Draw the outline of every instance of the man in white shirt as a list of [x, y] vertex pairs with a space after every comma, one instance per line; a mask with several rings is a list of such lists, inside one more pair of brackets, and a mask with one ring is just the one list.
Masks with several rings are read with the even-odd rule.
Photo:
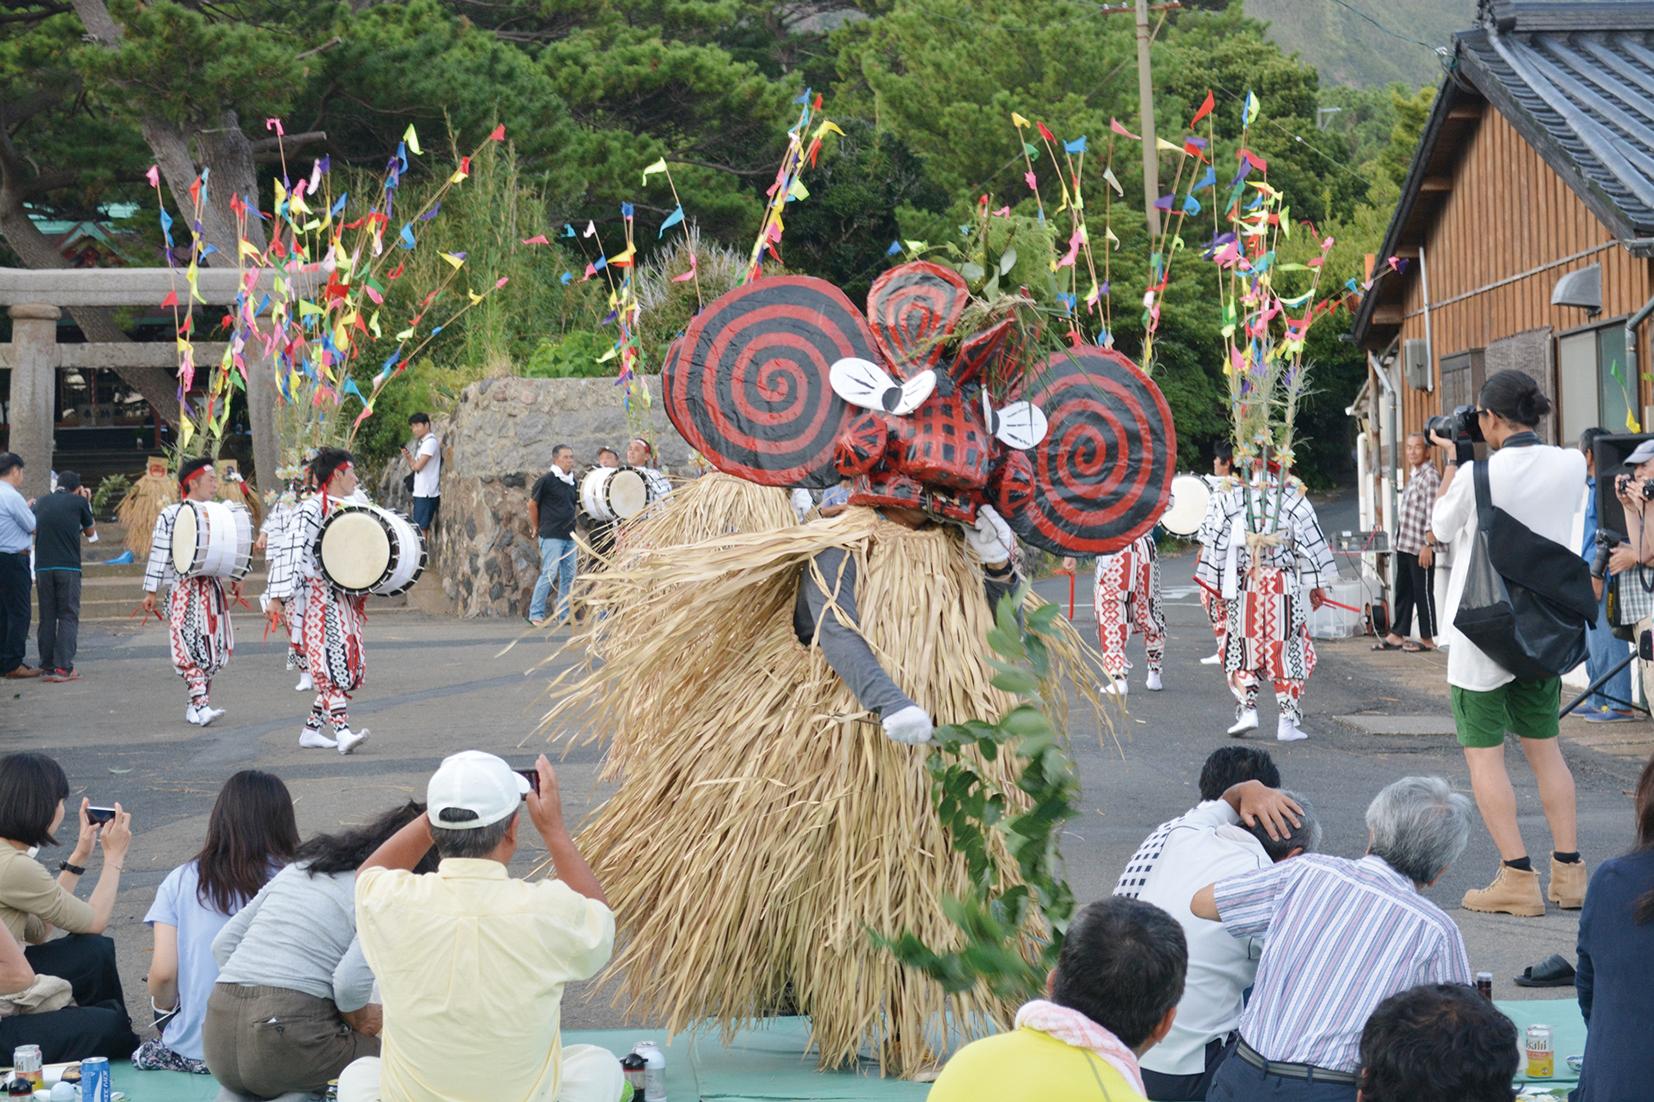
[[[369, 856], [356, 876], [356, 919], [362, 952], [379, 983], [383, 1006], [382, 1056], [361, 1058], [343, 1070], [338, 1087], [339, 1102], [430, 1102], [485, 1097], [496, 1102], [618, 1102], [624, 1081], [616, 1056], [595, 1046], [561, 1044], [560, 1005], [565, 985], [590, 978], [610, 959], [615, 921], [600, 885], [565, 828], [556, 773], [544, 755], [538, 756], [531, 779], [492, 754], [467, 750], [446, 758], [428, 783], [427, 810]], [[546, 846], [557, 876], [533, 881], [511, 879], [506, 867], [517, 848], [519, 812], [525, 801], [532, 824]], [[421, 876], [410, 871], [434, 844], [442, 858], [437, 873]]]
[[[1462, 904], [1466, 909], [1533, 917], [1545, 914], [1546, 899], [1517, 824], [1515, 795], [1505, 764], [1505, 733], [1514, 732], [1534, 774], [1553, 842], [1549, 900], [1568, 910], [1582, 907], [1587, 883], [1587, 870], [1578, 853], [1574, 782], [1559, 745], [1560, 678], [1518, 678], [1463, 636], [1455, 624], [1478, 528], [1475, 475], [1468, 439], [1454, 441], [1432, 432], [1432, 442], [1449, 449], [1450, 458], [1431, 517], [1432, 537], [1453, 544], [1453, 566], [1441, 625], [1449, 650], [1448, 677], [1457, 736], [1465, 755], [1478, 809], [1503, 861], [1491, 886], [1466, 892]], [[1492, 452], [1486, 462], [1491, 503], [1539, 536], [1567, 546], [1571, 541], [1571, 520], [1586, 477], [1584, 457], [1576, 450], [1543, 445], [1534, 430], [1552, 406], [1530, 376], [1508, 369], [1488, 378], [1479, 396], [1476, 423]]]
[[626, 465], [635, 469], [645, 480], [648, 492], [648, 499], [650, 503], [663, 499], [671, 493], [671, 483], [656, 465], [657, 461], [654, 446], [643, 437], [637, 437], [628, 442], [626, 449]]
[[1204, 1098], [1245, 1007], [1244, 993], [1252, 986], [1262, 949], [1261, 940], [1230, 936], [1221, 923], [1196, 917], [1188, 905], [1195, 893], [1212, 881], [1251, 872], [1318, 848], [1321, 830], [1308, 801], [1292, 792], [1277, 793], [1298, 805], [1300, 821], [1280, 838], [1273, 838], [1259, 825], [1243, 829], [1239, 809], [1248, 788], [1269, 792], [1258, 781], [1247, 781], [1229, 790], [1224, 798], [1205, 802], [1182, 817], [1168, 832], [1161, 856], [1137, 898], [1165, 909], [1183, 927], [1188, 949], [1188, 977], [1172, 1028], [1160, 1044], [1140, 1059], [1147, 1097], [1155, 1102], [1195, 1102]]
[[412, 491], [413, 521], [427, 537], [436, 519], [440, 504], [440, 476], [441, 468], [440, 443], [432, 431], [429, 414], [417, 411], [409, 417], [409, 424], [415, 438], [413, 448], [403, 447], [402, 452], [412, 472], [413, 484]]

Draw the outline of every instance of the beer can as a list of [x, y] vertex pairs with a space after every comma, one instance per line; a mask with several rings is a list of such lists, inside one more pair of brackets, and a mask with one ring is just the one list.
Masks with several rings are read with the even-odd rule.
[[661, 1049], [652, 1041], [643, 1041], [634, 1046], [633, 1052], [644, 1059], [644, 1094], [645, 1102], [667, 1102], [666, 1069], [666, 1059]]
[[81, 1102], [112, 1102], [112, 1081], [109, 1060], [103, 1057], [92, 1057], [81, 1060]]
[[1526, 1075], [1528, 1079], [1546, 1079], [1554, 1076], [1554, 1050], [1551, 1027], [1543, 1024], [1528, 1025], [1525, 1033]]
[[1479, 994], [1488, 999], [1492, 1000], [1492, 987], [1493, 977], [1491, 972], [1482, 971], [1475, 974], [1475, 987]]
[[14, 1051], [13, 1066], [14, 1078], [27, 1080], [37, 1089], [44, 1089], [44, 1078], [42, 1052], [39, 1046], [31, 1044], [17, 1047]]

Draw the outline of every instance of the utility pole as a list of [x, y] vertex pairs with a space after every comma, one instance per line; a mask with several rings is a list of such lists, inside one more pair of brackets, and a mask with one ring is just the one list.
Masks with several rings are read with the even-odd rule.
[[1145, 219], [1151, 238], [1158, 235], [1160, 230], [1159, 210], [1154, 206], [1158, 195], [1158, 154], [1156, 143], [1150, 51], [1151, 32], [1148, 20], [1149, 8], [1148, 0], [1135, 0], [1137, 57], [1140, 104], [1140, 127], [1142, 142], [1144, 200]]

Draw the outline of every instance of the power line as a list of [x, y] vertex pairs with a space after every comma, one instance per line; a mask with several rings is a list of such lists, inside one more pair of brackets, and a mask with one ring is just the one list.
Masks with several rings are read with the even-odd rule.
[[1441, 53], [1441, 48], [1395, 31], [1381, 23], [1376, 19], [1347, 0], [1332, 0], [1332, 2], [1350, 12], [1385, 34], [1404, 42], [1421, 46], [1437, 54]]

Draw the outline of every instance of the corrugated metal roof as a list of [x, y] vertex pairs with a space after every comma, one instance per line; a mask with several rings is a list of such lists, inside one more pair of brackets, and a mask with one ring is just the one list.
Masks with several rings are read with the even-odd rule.
[[[1439, 172], [1457, 155], [1454, 150], [1434, 147], [1446, 135], [1448, 110], [1467, 99], [1486, 99], [1533, 146], [1615, 236], [1622, 239], [1654, 238], [1654, 2], [1645, 0], [1484, 0], [1477, 27], [1454, 36], [1454, 75], [1445, 80], [1383, 244], [1386, 255], [1422, 240], [1433, 211], [1418, 209], [1424, 176]], [[1399, 293], [1398, 281], [1385, 281], [1364, 299], [1353, 328], [1358, 341], [1367, 341], [1376, 302]]]

